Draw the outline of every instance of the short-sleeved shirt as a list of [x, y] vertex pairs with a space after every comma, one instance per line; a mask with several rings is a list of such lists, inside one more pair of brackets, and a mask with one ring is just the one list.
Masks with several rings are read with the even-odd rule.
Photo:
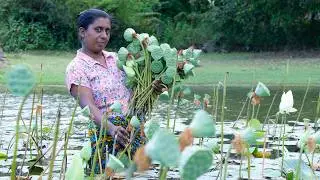
[[125, 86], [125, 73], [118, 68], [116, 64], [117, 58], [117, 54], [112, 52], [103, 51], [104, 56], [106, 61], [106, 66], [95, 60], [89, 56], [79, 50], [78, 50], [75, 58], [71, 61], [67, 67], [66, 72], [66, 77], [65, 82], [70, 93], [72, 84], [79, 85], [89, 88], [92, 90], [93, 97], [95, 105], [99, 108], [102, 113], [106, 112], [107, 108], [111, 105], [116, 101], [120, 102], [122, 106], [122, 111], [125, 115], [128, 111], [128, 104], [132, 93], [130, 89]]

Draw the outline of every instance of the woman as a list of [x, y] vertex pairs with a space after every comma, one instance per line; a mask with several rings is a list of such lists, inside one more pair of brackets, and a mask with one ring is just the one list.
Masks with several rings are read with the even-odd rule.
[[[77, 21], [78, 33], [82, 47], [77, 51], [77, 55], [69, 64], [66, 71], [66, 84], [70, 94], [74, 97], [78, 97], [81, 107], [89, 106], [93, 119], [96, 125], [101, 128], [100, 125], [108, 127], [107, 130], [108, 137], [104, 138], [108, 147], [109, 154], [112, 152], [113, 141], [116, 137], [117, 146], [123, 147], [128, 144], [129, 136], [125, 128], [127, 125], [126, 117], [128, 109], [128, 103], [132, 92], [125, 85], [125, 73], [117, 68], [116, 64], [117, 56], [115, 53], [104, 51], [105, 48], [110, 38], [111, 24], [112, 17], [102, 10], [94, 9], [89, 9], [79, 14]], [[103, 122], [103, 117], [108, 111], [108, 107], [116, 101], [119, 101], [122, 106], [122, 110], [123, 114], [115, 113], [108, 113], [108, 120]], [[92, 142], [93, 151], [95, 149], [96, 137], [92, 131], [89, 135]], [[134, 144], [140, 144], [139, 139], [135, 140]], [[95, 171], [100, 172], [99, 167], [97, 164]], [[102, 167], [105, 168], [105, 161], [102, 161]]]

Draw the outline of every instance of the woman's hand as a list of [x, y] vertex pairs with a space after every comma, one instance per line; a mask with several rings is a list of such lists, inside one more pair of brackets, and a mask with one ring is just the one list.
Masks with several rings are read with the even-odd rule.
[[118, 143], [125, 147], [129, 142], [129, 135], [126, 130], [122, 127], [120, 126], [116, 126], [111, 123], [108, 123], [108, 126], [109, 134], [113, 137], [114, 141], [116, 137], [117, 139], [117, 143]]

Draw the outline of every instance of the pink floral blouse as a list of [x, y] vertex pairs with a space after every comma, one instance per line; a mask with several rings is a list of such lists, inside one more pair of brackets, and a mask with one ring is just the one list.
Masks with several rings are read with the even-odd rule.
[[66, 76], [65, 80], [69, 93], [72, 84], [84, 86], [91, 89], [95, 103], [102, 113], [106, 112], [107, 107], [109, 107], [115, 101], [119, 101], [122, 105], [122, 110], [123, 114], [126, 114], [128, 110], [128, 103], [130, 99], [131, 95], [131, 90], [125, 86], [125, 73], [119, 69], [116, 64], [117, 54], [112, 52], [103, 51], [107, 66], [105, 66], [100, 63], [84, 53], [83, 53], [78, 50], [75, 58], [71, 61], [67, 67], [66, 72]]

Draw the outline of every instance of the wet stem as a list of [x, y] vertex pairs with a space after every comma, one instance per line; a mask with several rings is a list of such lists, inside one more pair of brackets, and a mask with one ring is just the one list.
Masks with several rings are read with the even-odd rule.
[[281, 171], [280, 172], [284, 171], [283, 170], [284, 156], [284, 145], [285, 133], [286, 119], [286, 114], [283, 114], [282, 119], [283, 127], [282, 142], [282, 154], [281, 167]]
[[16, 122], [16, 126], [15, 141], [14, 151], [12, 164], [11, 167], [11, 179], [16, 179], [16, 173], [17, 161], [16, 163], [17, 155], [18, 148], [19, 134], [19, 126], [22, 112], [23, 106], [25, 102], [27, 99], [28, 95], [26, 95], [23, 99], [20, 105], [18, 113]]

